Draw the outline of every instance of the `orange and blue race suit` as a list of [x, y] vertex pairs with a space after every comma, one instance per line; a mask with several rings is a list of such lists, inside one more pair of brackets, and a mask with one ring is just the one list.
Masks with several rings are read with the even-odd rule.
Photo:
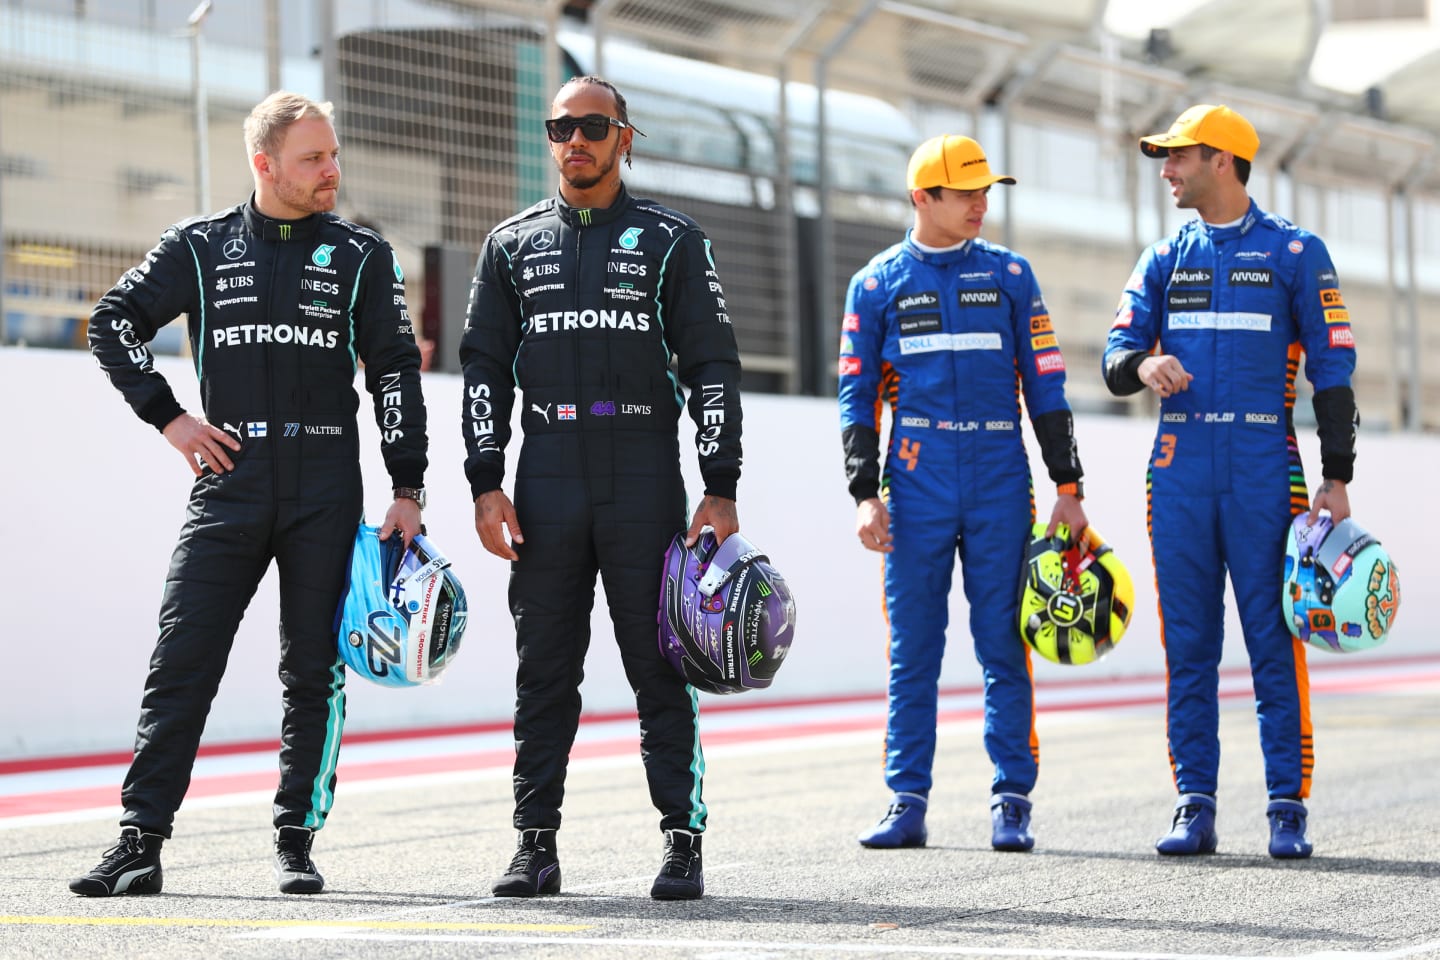
[[[850, 281], [839, 357], [839, 402], [849, 488], [857, 503], [886, 492], [894, 550], [884, 557], [885, 604], [889, 627], [889, 705], [886, 739], [886, 783], [893, 791], [929, 795], [936, 738], [937, 697], [955, 558], [959, 554], [975, 652], [983, 670], [985, 689], [985, 746], [994, 765], [993, 791], [1028, 794], [1037, 777], [1038, 755], [1029, 654], [1018, 633], [1018, 593], [1026, 539], [1035, 511], [1030, 469], [1021, 431], [1021, 393], [1050, 475], [1057, 484], [1077, 482], [1082, 476], [1065, 389], [1065, 366], [1037, 280], [1025, 258], [980, 238], [944, 252], [925, 251], [907, 239], [877, 255]], [[882, 472], [879, 438], [883, 410], [889, 410], [888, 442]]]
[[1321, 239], [1252, 204], [1236, 224], [1216, 227], [1194, 219], [1143, 253], [1122, 295], [1105, 352], [1104, 371], [1110, 391], [1123, 396], [1144, 389], [1137, 368], [1154, 351], [1175, 357], [1194, 378], [1187, 389], [1162, 399], [1148, 476], [1150, 531], [1168, 673], [1168, 737], [1179, 793], [1216, 793], [1219, 760], [1218, 669], [1222, 651], [1224, 582], [1228, 569], [1251, 666], [1270, 797], [1307, 797], [1313, 761], [1305, 653], [1283, 623], [1281, 596], [1286, 538], [1292, 517], [1310, 504], [1292, 417], [1301, 354], [1313, 389], [1324, 477], [1349, 482], [1353, 471], [1356, 410], [1350, 379], [1355, 365], [1354, 338], [1334, 266]]

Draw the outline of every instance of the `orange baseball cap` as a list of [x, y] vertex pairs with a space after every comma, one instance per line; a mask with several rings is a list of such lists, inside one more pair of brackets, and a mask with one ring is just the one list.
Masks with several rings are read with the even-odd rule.
[[1253, 161], [1261, 142], [1252, 124], [1238, 113], [1223, 105], [1200, 104], [1185, 110], [1175, 121], [1167, 132], [1140, 138], [1140, 148], [1145, 155], [1155, 158], [1167, 156], [1169, 148], [1196, 145], [1202, 145], [1229, 152], [1247, 161]]
[[982, 148], [974, 139], [958, 135], [944, 135], [926, 140], [913, 153], [908, 163], [907, 180], [909, 190], [943, 187], [958, 190], [972, 190], [981, 189], [998, 182], [1012, 185], [1016, 183], [1013, 177], [992, 172]]

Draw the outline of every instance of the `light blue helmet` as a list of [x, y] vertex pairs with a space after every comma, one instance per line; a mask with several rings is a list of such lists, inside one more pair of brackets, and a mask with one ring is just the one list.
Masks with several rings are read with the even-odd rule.
[[340, 653], [352, 671], [369, 680], [387, 686], [408, 687], [434, 681], [452, 661], [460, 645], [468, 616], [465, 593], [450, 567], [450, 563], [424, 534], [415, 537], [407, 551], [398, 533], [381, 542], [378, 528], [360, 523], [353, 546], [347, 590], [337, 612], [337, 640]]
[[1322, 509], [1314, 526], [1307, 525], [1308, 514], [1301, 513], [1293, 521], [1287, 545], [1283, 606], [1286, 623], [1294, 636], [1325, 651], [1347, 653], [1368, 650], [1384, 643], [1397, 615], [1400, 601], [1400, 586], [1397, 568], [1378, 540], [1349, 518], [1335, 525], [1328, 511]]

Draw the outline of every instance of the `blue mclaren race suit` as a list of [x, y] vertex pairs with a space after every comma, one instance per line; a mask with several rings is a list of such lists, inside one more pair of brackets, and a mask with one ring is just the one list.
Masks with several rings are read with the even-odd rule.
[[1321, 239], [1252, 204], [1239, 224], [1216, 227], [1195, 219], [1142, 254], [1121, 298], [1103, 362], [1107, 386], [1119, 396], [1142, 390], [1137, 367], [1152, 351], [1174, 356], [1194, 378], [1188, 389], [1163, 399], [1148, 479], [1150, 530], [1168, 672], [1168, 737], [1176, 784], [1180, 793], [1215, 793], [1219, 759], [1217, 686], [1222, 647], [1224, 578], [1228, 568], [1250, 660], [1270, 797], [1308, 796], [1313, 755], [1305, 646], [1289, 634], [1280, 609], [1286, 539], [1292, 516], [1308, 508], [1308, 494], [1293, 427], [1294, 385], [1302, 351], [1314, 394], [1324, 477], [1349, 482], [1353, 471], [1356, 410], [1350, 379], [1355, 363], [1353, 334], [1332, 262]]
[[1017, 603], [1024, 552], [1035, 510], [1030, 471], [1021, 431], [1021, 390], [1050, 475], [1057, 484], [1077, 482], [1082, 475], [1064, 390], [1065, 367], [1038, 284], [1026, 259], [1003, 247], [977, 239], [939, 254], [922, 250], [907, 239], [879, 254], [852, 279], [847, 296], [839, 363], [839, 400], [849, 488], [857, 503], [878, 496], [882, 481], [879, 447], [881, 410], [889, 406], [890, 426], [884, 468], [893, 550], [884, 557], [885, 604], [889, 623], [889, 709], [886, 738], [886, 782], [892, 791], [929, 795], [936, 738], [937, 696], [955, 557], [958, 551], [977, 659], [983, 668], [985, 687], [985, 745], [995, 768], [993, 791], [1028, 794], [1036, 781], [1038, 762], [1029, 653], [1019, 635]]

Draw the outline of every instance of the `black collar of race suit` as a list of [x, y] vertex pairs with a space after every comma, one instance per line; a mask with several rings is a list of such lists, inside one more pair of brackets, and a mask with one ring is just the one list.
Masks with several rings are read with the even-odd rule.
[[314, 237], [323, 221], [322, 215], [314, 214], [295, 220], [283, 220], [269, 217], [259, 211], [255, 205], [254, 194], [244, 208], [245, 223], [250, 231], [267, 241], [280, 242], [303, 240]]
[[630, 196], [622, 181], [615, 201], [607, 208], [579, 208], [571, 206], [557, 193], [555, 207], [562, 221], [573, 227], [586, 227], [607, 224], [622, 216], [630, 201]]

